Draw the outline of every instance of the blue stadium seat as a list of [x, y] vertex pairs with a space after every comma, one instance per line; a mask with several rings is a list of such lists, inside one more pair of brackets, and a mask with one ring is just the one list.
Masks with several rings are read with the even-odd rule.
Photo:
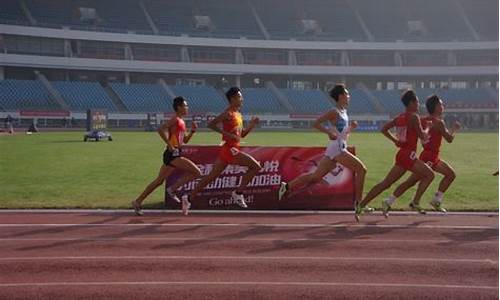
[[[357, 17], [356, 12], [360, 15], [366, 26], [378, 41], [393, 41], [402, 39], [410, 41], [421, 40], [472, 40], [473, 36], [462, 18], [456, 3], [461, 4], [481, 39], [494, 41], [498, 39], [498, 27], [490, 25], [498, 21], [498, 2], [491, 0], [436, 0], [379, 0], [375, 1], [357, 0], [288, 0], [285, 5], [282, 0], [256, 0], [242, 1], [220, 0], [175, 0], [171, 1], [155, 0], [144, 0], [145, 7], [162, 34], [169, 35], [188, 34], [192, 36], [238, 38], [242, 36], [249, 38], [263, 38], [261, 31], [250, 9], [249, 3], [253, 5], [272, 39], [327, 40], [366, 40], [366, 36]], [[38, 26], [59, 28], [64, 25], [77, 29], [99, 31], [153, 33], [137, 0], [108, 1], [80, 0], [76, 1], [56, 0], [25, 0], [28, 8], [32, 15], [38, 22]], [[3, 0], [0, 9], [0, 22], [28, 24], [18, 0]], [[198, 31], [193, 26], [193, 17], [197, 14], [210, 16], [215, 26], [214, 31]], [[314, 35], [302, 34], [299, 23], [300, 19], [313, 19], [318, 21], [322, 31]], [[77, 11], [78, 7], [96, 8], [99, 19], [94, 25], [80, 20]], [[427, 33], [417, 34], [408, 33], [408, 21], [421, 20]]]
[[374, 90], [372, 92], [388, 113], [393, 114], [391, 115], [397, 114], [404, 111], [404, 106], [401, 101], [401, 91], [397, 90]]
[[272, 91], [266, 88], [243, 88], [242, 92], [244, 100], [242, 111], [245, 113], [257, 113], [280, 114], [288, 114], [287, 110], [282, 106], [276, 96], [272, 92]]
[[52, 83], [53, 87], [59, 92], [72, 111], [85, 111], [88, 109], [105, 109], [109, 111], [117, 111], [117, 110], [112, 101], [100, 84], [93, 82], [73, 82], [57, 81]]
[[303, 114], [321, 114], [329, 110], [333, 107], [333, 103], [330, 101], [328, 96], [323, 92], [319, 90], [302, 90], [284, 89], [280, 89], [283, 93], [288, 99], [290, 103], [293, 107], [296, 113]]
[[363, 90], [359, 89], [349, 89], [350, 95], [350, 101], [348, 111], [349, 109], [349, 113], [354, 114], [360, 114], [375, 113], [375, 109], [372, 103], [368, 97]]
[[0, 107], [5, 110], [56, 110], [61, 108], [54, 100], [53, 101], [44, 86], [39, 81], [27, 80], [13, 80], [9, 79], [0, 81]]
[[0, 7], [0, 22], [11, 24], [28, 24], [28, 21], [24, 15], [18, 0], [2, 0]]
[[436, 91], [436, 94], [440, 96], [444, 101], [448, 107], [459, 108], [498, 108], [498, 93], [494, 89], [490, 88], [480, 88], [478, 89], [440, 89]]
[[148, 84], [136, 84], [110, 83], [111, 87], [120, 98], [129, 111], [134, 112], [172, 112], [172, 100], [160, 85]]
[[[121, 0], [119, 3], [120, 9], [115, 8], [119, 2], [82, 0], [78, 1], [52, 0], [27, 0], [26, 3], [33, 17], [39, 22], [41, 26], [56, 27], [60, 27], [64, 25], [77, 29], [102, 31], [125, 32], [129, 30], [137, 31], [143, 33], [152, 33], [152, 32], [138, 4], [138, 1], [132, 0]], [[76, 13], [79, 7], [95, 8], [99, 19], [96, 24], [88, 24], [81, 20]]]
[[185, 97], [189, 104], [191, 114], [192, 113], [208, 113], [206, 112], [217, 113], [222, 112], [227, 106], [227, 102], [219, 92], [212, 87], [206, 86], [196, 86], [178, 85], [170, 86], [172, 90], [176, 96], [181, 96]]
[[192, 28], [192, 20], [193, 14], [192, 9], [194, 6], [194, 0], [174, 1], [167, 3], [161, 0], [151, 0], [145, 2], [147, 9], [156, 25], [162, 34], [169, 35], [179, 35], [182, 33], [189, 33], [194, 31]]

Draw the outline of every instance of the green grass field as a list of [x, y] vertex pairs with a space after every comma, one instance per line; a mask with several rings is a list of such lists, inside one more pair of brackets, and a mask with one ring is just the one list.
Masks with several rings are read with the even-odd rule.
[[[148, 182], [154, 178], [161, 164], [163, 145], [156, 133], [134, 132], [114, 132], [114, 142], [82, 142], [83, 132], [66, 132], [64, 133], [44, 133], [33, 135], [0, 136], [0, 208], [125, 208], [142, 190]], [[460, 133], [453, 144], [444, 144], [442, 150], [442, 158], [455, 166], [457, 178], [444, 198], [445, 207], [454, 210], [487, 210], [498, 211], [499, 184], [498, 178], [490, 175], [498, 169], [498, 133]], [[392, 165], [395, 151], [394, 147], [380, 133], [356, 133], [351, 136], [350, 144], [356, 146], [358, 155], [369, 169], [364, 193], [385, 175]], [[324, 146], [327, 142], [325, 136], [319, 133], [305, 132], [282, 133], [274, 132], [254, 132], [245, 139], [246, 145]], [[219, 144], [220, 136], [212, 133], [199, 133], [192, 139], [192, 144]], [[161, 205], [164, 192], [159, 188], [146, 202], [148, 207], [157, 207]], [[441, 177], [439, 175], [423, 197], [424, 207], [428, 207], [428, 202], [435, 191]], [[395, 208], [405, 208], [414, 190], [410, 190], [398, 203]], [[374, 206], [380, 207], [380, 200], [390, 192], [386, 192], [374, 202]]]

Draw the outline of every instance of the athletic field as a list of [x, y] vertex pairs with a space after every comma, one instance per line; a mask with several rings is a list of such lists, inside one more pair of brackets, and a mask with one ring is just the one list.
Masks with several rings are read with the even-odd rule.
[[[91, 142], [83, 143], [83, 132], [47, 133], [32, 135], [19, 134], [12, 136], [0, 136], [0, 181], [2, 188], [0, 199], [0, 208], [126, 208], [137, 195], [156, 174], [161, 164], [161, 157], [163, 146], [158, 135], [154, 132], [113, 132], [114, 142]], [[498, 133], [459, 133], [453, 144], [442, 144], [442, 158], [451, 163], [457, 173], [457, 178], [444, 198], [444, 207], [454, 210], [481, 210], [498, 211], [498, 178], [490, 175], [498, 169]], [[364, 162], [368, 169], [365, 193], [388, 172], [393, 162], [395, 147], [379, 133], [354, 133], [350, 140], [350, 144], [356, 146], [358, 155]], [[260, 132], [256, 131], [244, 139], [245, 145], [323, 146], [328, 142], [323, 134], [308, 132]], [[219, 144], [220, 136], [216, 134], [199, 132], [192, 140], [191, 144]], [[162, 207], [163, 191], [159, 188], [145, 203], [145, 208]], [[438, 176], [422, 199], [423, 206], [429, 208], [428, 203], [436, 189], [441, 177]], [[414, 190], [398, 201], [396, 208], [405, 209]], [[380, 207], [380, 200], [389, 193], [385, 193], [374, 202], [374, 206]]]

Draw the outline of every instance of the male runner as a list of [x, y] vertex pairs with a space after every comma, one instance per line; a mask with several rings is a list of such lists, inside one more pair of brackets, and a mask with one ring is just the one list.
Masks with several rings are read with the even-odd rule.
[[[446, 210], [441, 205], [444, 194], [456, 177], [455, 171], [447, 162], [440, 159], [439, 153], [443, 136], [448, 143], [453, 142], [456, 133], [460, 128], [460, 122], [455, 122], [450, 132], [446, 126], [443, 119], [444, 103], [437, 95], [432, 95], [426, 99], [426, 106], [429, 116], [422, 119], [422, 125], [425, 127], [429, 125], [429, 135], [428, 139], [422, 141], [423, 149], [419, 158], [436, 172], [444, 175], [439, 185], [438, 190], [430, 203], [434, 210], [446, 213]], [[404, 193], [408, 189], [417, 183], [419, 179], [416, 174], [412, 174], [406, 181], [401, 184], [400, 193]], [[383, 214], [387, 217], [388, 213], [397, 197], [392, 195], [383, 201]]]
[[167, 189], [168, 196], [177, 202], [181, 202], [175, 193], [178, 188], [201, 175], [200, 169], [190, 160], [182, 156], [182, 145], [189, 142], [198, 127], [193, 120], [191, 132], [185, 137], [186, 127], [183, 117], [188, 114], [188, 105], [186, 101], [183, 97], [176, 97], [173, 101], [173, 107], [176, 115], [166, 122], [162, 124], [158, 130], [159, 135], [166, 144], [167, 148], [163, 154], [163, 164], [157, 177], [149, 184], [138, 198], [132, 202], [132, 207], [137, 215], [143, 215], [141, 205], [145, 198], [164, 182], [168, 176], [170, 176], [175, 169], [179, 169], [187, 173], [171, 187]]
[[[349, 132], [357, 127], [357, 122], [351, 122], [349, 127], [349, 122], [347, 110], [350, 100], [349, 92], [343, 84], [337, 84], [330, 92], [330, 96], [336, 101], [336, 107], [327, 112], [316, 120], [313, 125], [313, 127], [329, 136], [330, 142], [326, 149], [324, 157], [320, 161], [316, 170], [312, 173], [302, 175], [288, 183], [282, 182], [278, 191], [278, 200], [281, 200], [287, 192], [301, 186], [318, 183], [322, 181], [323, 177], [336, 167], [338, 163], [352, 170], [355, 174], [355, 207], [361, 200], [365, 176], [367, 171], [362, 161], [350, 153], [347, 149], [347, 140]], [[323, 122], [328, 122], [332, 125], [332, 129], [324, 127]]]
[[[397, 181], [409, 170], [419, 178], [419, 184], [414, 199], [410, 204], [410, 208], [416, 210], [420, 213], [426, 213], [419, 205], [420, 198], [434, 178], [434, 174], [429, 166], [417, 158], [416, 153], [418, 139], [424, 140], [427, 139], [428, 134], [422, 127], [420, 119], [418, 115], [419, 105], [419, 101], [416, 94], [413, 90], [408, 90], [402, 94], [401, 100], [405, 107], [406, 111], [384, 125], [381, 132], [399, 148], [396, 157], [394, 165], [385, 178], [371, 189], [356, 209], [356, 215], [359, 217], [363, 213], [363, 209], [367, 204]], [[400, 185], [392, 195], [397, 198], [401, 195], [402, 189]], [[396, 127], [397, 138], [389, 130]], [[394, 202], [396, 198], [391, 198], [390, 205]]]
[[[190, 203], [194, 200], [198, 193], [202, 191], [207, 185], [220, 175], [229, 164], [249, 167], [242, 179], [239, 187], [231, 195], [232, 200], [242, 208], [247, 208], [243, 194], [243, 190], [260, 170], [261, 166], [256, 159], [240, 150], [240, 140], [248, 135], [258, 123], [259, 119], [255, 117], [252, 118], [247, 128], [243, 128], [243, 119], [240, 112], [243, 102], [243, 97], [241, 91], [238, 87], [231, 87], [225, 94], [229, 104], [228, 108], [209, 123], [208, 127], [222, 135], [223, 144], [220, 150], [219, 156], [210, 173], [202, 178], [189, 195], [182, 195], [182, 202], [183, 214], [187, 215], [190, 207]], [[222, 122], [222, 129], [218, 126]]]

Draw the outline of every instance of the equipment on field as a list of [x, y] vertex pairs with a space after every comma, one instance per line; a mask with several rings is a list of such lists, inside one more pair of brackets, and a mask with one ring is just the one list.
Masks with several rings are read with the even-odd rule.
[[108, 116], [106, 110], [93, 110], [89, 109], [87, 112], [87, 132], [84, 136], [84, 143], [90, 139], [97, 141], [99, 141], [103, 139], [107, 139], [108, 141], [112, 141], [112, 135], [106, 131], [107, 127], [107, 122]]

